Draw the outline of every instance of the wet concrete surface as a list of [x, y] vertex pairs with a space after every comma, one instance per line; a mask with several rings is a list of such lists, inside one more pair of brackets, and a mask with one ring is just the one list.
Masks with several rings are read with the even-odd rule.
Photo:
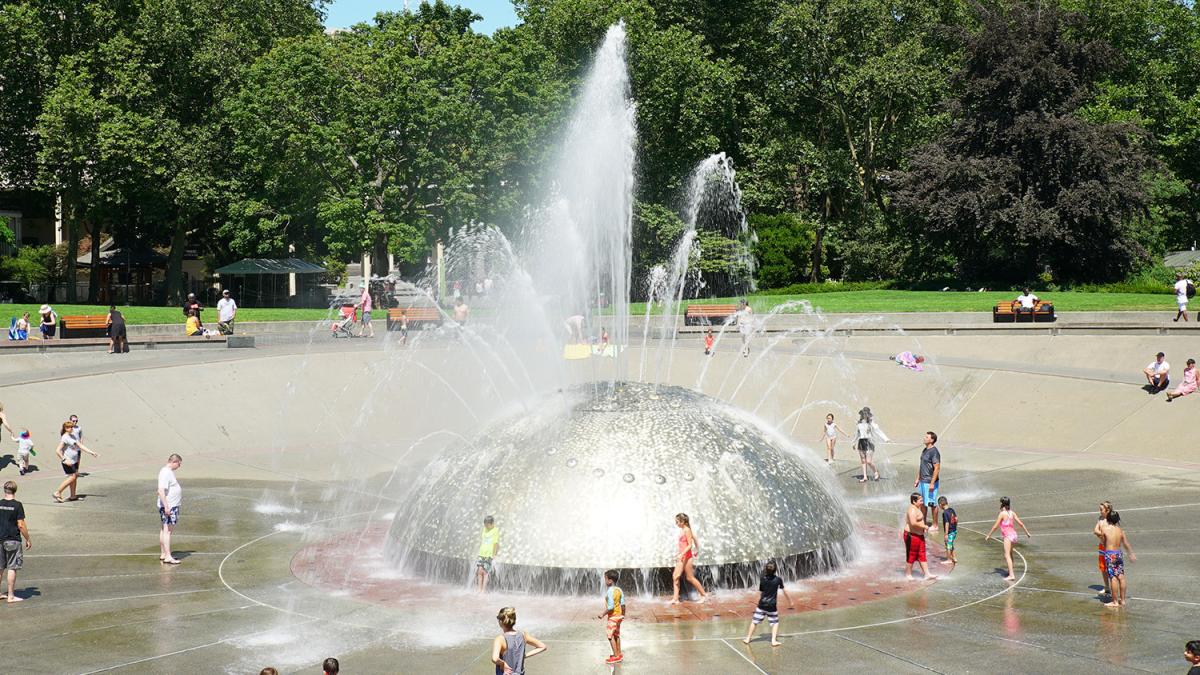
[[[920, 430], [943, 429], [943, 491], [959, 514], [958, 567], [941, 579], [889, 597], [820, 608], [822, 594], [855, 592], [843, 583], [805, 579], [790, 586], [807, 611], [782, 614], [783, 647], [769, 647], [764, 624], [751, 645], [742, 645], [753, 594], [718, 593], [718, 611], [678, 620], [662, 598], [630, 597], [631, 614], [657, 617], [625, 623], [625, 662], [607, 667], [603, 623], [587, 617], [601, 611], [601, 597], [541, 599], [411, 582], [414, 601], [377, 602], [293, 575], [297, 554], [319, 545], [361, 556], [382, 581], [403, 584], [366, 533], [386, 526], [394, 511], [395, 488], [438, 448], [409, 446], [445, 419], [413, 417], [421, 399], [445, 399], [431, 385], [387, 400], [396, 414], [356, 418], [362, 402], [351, 393], [377, 386], [368, 365], [384, 357], [356, 344], [349, 352], [281, 349], [200, 362], [196, 354], [153, 354], [131, 366], [112, 367], [101, 355], [77, 355], [56, 365], [56, 380], [37, 382], [40, 366], [3, 368], [12, 381], [0, 390], [11, 423], [35, 429], [39, 470], [19, 479], [11, 464], [0, 468], [0, 478], [17, 480], [35, 543], [17, 580], [21, 604], [0, 606], [5, 673], [252, 673], [269, 664], [285, 672], [316, 673], [324, 656], [337, 655], [345, 673], [487, 673], [497, 608], [515, 605], [521, 627], [545, 641], [551, 650], [529, 661], [529, 673], [1056, 672], [1184, 672], [1183, 643], [1200, 637], [1200, 550], [1195, 546], [1200, 500], [1191, 445], [1161, 439], [1190, 438], [1195, 401], [1185, 398], [1168, 406], [1127, 383], [1006, 372], [992, 368], [1014, 344], [993, 340], [979, 369], [968, 366], [979, 343], [956, 337], [957, 343], [926, 343], [955, 363], [920, 375], [865, 358], [853, 376], [823, 377], [835, 358], [789, 359], [785, 381], [714, 391], [724, 373], [709, 373], [706, 388], [751, 409], [770, 399], [759, 413], [782, 420], [789, 409], [802, 408], [792, 435], [812, 445], [822, 416], [832, 400], [872, 403], [895, 442], [883, 447], [885, 480], [860, 484], [844, 440], [833, 470], [859, 520], [886, 530], [897, 526], [911, 490]], [[1097, 594], [1095, 510], [1105, 498], [1121, 512], [1138, 560], [1126, 562], [1130, 601], [1125, 610], [1106, 609]], [[184, 507], [173, 547], [182, 565], [158, 563], [153, 476], [169, 451], [183, 452]], [[87, 443], [102, 457], [85, 457], [79, 502], [53, 505], [48, 495], [63, 476], [53, 459], [52, 426], [68, 411], [82, 415]], [[1001, 545], [982, 537], [996, 517], [998, 496], [1007, 495], [1034, 535], [1016, 545], [1016, 584], [1005, 583]], [[880, 583], [903, 584], [902, 546], [871, 545], [864, 558]], [[1087, 365], [1078, 343], [1062, 340], [1047, 359], [1064, 368]], [[1099, 366], [1142, 361], [1142, 345], [1129, 343]], [[873, 341], [847, 344], [849, 351], [882, 355], [897, 345]], [[378, 443], [362, 447], [342, 445], [355, 428], [369, 429]], [[416, 356], [437, 371], [453, 354], [431, 349]], [[673, 380], [694, 384], [685, 349]], [[267, 380], [293, 381], [290, 396], [261, 385]]]

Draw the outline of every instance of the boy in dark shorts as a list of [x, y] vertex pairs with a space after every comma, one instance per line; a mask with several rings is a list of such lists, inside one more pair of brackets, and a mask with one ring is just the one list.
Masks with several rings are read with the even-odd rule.
[[617, 570], [607, 570], [604, 575], [604, 579], [607, 590], [605, 595], [606, 611], [595, 618], [606, 618], [606, 633], [612, 653], [604, 662], [608, 664], [614, 664], [623, 661], [621, 646], [620, 629], [626, 610], [622, 589], [616, 585], [619, 576]]
[[770, 626], [771, 632], [771, 646], [780, 646], [778, 639], [779, 622], [777, 606], [777, 592], [782, 591], [789, 603], [789, 609], [795, 609], [794, 601], [787, 592], [781, 579], [776, 575], [777, 567], [774, 562], [770, 562], [765, 565], [760, 582], [760, 599], [753, 614], [747, 635], [742, 641], [748, 645], [758, 625], [766, 618]]
[[943, 564], [950, 565], [952, 569], [957, 563], [955, 551], [955, 543], [957, 532], [957, 524], [958, 522], [956, 512], [948, 506], [948, 499], [944, 496], [938, 497], [938, 504], [942, 511], [942, 517], [944, 536], [944, 543], [947, 553], [947, 560], [943, 561]]

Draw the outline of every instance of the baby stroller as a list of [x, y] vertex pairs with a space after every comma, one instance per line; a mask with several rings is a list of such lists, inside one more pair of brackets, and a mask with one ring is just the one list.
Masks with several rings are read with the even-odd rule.
[[357, 321], [357, 309], [355, 305], [341, 305], [340, 312], [341, 319], [333, 322], [331, 327], [332, 331], [332, 337], [336, 338], [343, 337], [355, 337], [352, 331], [353, 327]]

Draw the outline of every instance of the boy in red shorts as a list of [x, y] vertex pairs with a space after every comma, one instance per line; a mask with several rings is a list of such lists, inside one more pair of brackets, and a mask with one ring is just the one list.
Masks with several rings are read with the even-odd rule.
[[605, 662], [611, 664], [621, 662], [623, 658], [621, 648], [620, 629], [625, 613], [625, 605], [622, 589], [615, 584], [619, 576], [616, 570], [607, 570], [604, 575], [605, 583], [608, 588], [606, 592], [606, 611], [596, 618], [607, 618], [606, 631], [612, 654]]

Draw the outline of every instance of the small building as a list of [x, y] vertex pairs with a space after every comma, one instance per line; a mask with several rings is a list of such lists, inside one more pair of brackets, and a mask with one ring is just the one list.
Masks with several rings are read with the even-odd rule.
[[327, 307], [326, 291], [318, 284], [318, 275], [326, 271], [321, 266], [295, 258], [280, 259], [245, 259], [222, 267], [214, 271], [220, 276], [222, 288], [230, 290], [240, 306], [253, 307]]

